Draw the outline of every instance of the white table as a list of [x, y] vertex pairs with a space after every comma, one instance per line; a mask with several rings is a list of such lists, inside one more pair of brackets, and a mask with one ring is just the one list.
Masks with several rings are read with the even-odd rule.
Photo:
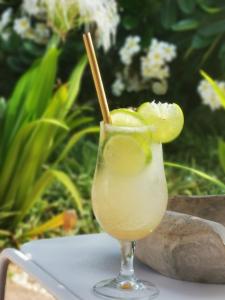
[[[87, 235], [33, 241], [22, 246], [20, 251], [9, 249], [4, 250], [0, 256], [0, 300], [4, 299], [4, 293], [5, 277], [9, 261], [14, 262], [42, 284], [56, 299], [65, 300], [93, 300], [100, 299], [92, 294], [92, 286], [97, 282], [101, 280], [114, 277], [118, 273], [120, 265], [120, 255], [118, 242], [105, 234]], [[150, 269], [139, 262], [135, 260], [135, 268], [136, 274], [139, 278], [148, 280], [154, 283], [160, 289], [160, 294], [156, 300], [225, 300], [225, 285], [213, 285], [184, 282], [171, 279], [160, 275]]]

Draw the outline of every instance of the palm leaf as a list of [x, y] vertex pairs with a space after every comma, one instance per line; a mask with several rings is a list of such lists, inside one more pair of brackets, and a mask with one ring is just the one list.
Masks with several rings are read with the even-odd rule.
[[218, 148], [218, 154], [220, 163], [224, 171], [225, 171], [225, 143], [224, 141], [220, 139], [219, 141]]
[[71, 137], [69, 141], [64, 148], [64, 149], [57, 159], [56, 163], [58, 163], [64, 159], [69, 152], [79, 140], [87, 134], [94, 133], [98, 133], [99, 131], [99, 127], [95, 126], [91, 127], [88, 128], [84, 129], [83, 129], [76, 133]]
[[181, 164], [169, 162], [164, 162], [165, 166], [181, 169], [187, 171], [188, 171], [195, 174], [200, 177], [216, 185], [225, 189], [225, 184], [223, 182], [216, 178], [207, 174], [206, 173], [201, 171], [194, 168], [188, 167]]
[[69, 92], [67, 105], [67, 109], [69, 110], [76, 99], [80, 89], [81, 79], [83, 75], [85, 67], [86, 67], [87, 63], [87, 59], [86, 54], [79, 62], [75, 68], [69, 81]]
[[202, 70], [200, 72], [203, 77], [210, 83], [217, 95], [218, 95], [222, 106], [225, 108], [225, 94], [224, 92], [217, 84], [207, 73]]
[[[8, 152], [0, 172], [1, 183], [0, 188], [0, 205], [3, 206], [6, 202], [8, 206], [13, 206], [14, 197], [16, 194], [18, 199], [18, 191], [19, 186], [25, 190], [27, 190], [27, 186], [30, 187], [29, 182], [33, 176], [33, 172], [29, 169], [35, 165], [36, 160], [31, 163], [32, 159], [30, 160], [28, 159], [35, 156], [32, 152], [31, 144], [33, 144], [34, 151], [37, 151], [37, 147], [38, 139], [36, 139], [35, 131], [41, 126], [55, 126], [62, 129], [67, 130], [66, 125], [61, 122], [57, 120], [51, 119], [41, 119], [33, 122], [23, 127], [17, 134], [13, 143]], [[23, 185], [21, 184], [23, 177], [24, 173], [28, 181], [22, 181], [25, 183]], [[20, 201], [18, 200], [17, 206], [19, 206]], [[45, 152], [43, 150], [39, 148], [41, 152]]]
[[83, 209], [82, 200], [81, 196], [77, 188], [73, 182], [71, 180], [69, 176], [68, 176], [63, 172], [58, 170], [50, 169], [49, 172], [60, 182], [61, 182], [70, 193], [74, 201], [75, 207], [76, 205], [78, 209], [81, 214], [83, 213]]
[[59, 214], [51, 218], [51, 219], [44, 223], [34, 228], [26, 233], [25, 232], [25, 236], [35, 236], [43, 234], [48, 231], [55, 229], [61, 226], [68, 230], [69, 229], [75, 228], [77, 221], [77, 217], [75, 211], [66, 211], [64, 212]]

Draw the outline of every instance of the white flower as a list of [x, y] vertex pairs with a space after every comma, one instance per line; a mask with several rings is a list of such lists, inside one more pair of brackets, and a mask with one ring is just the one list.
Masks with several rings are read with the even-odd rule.
[[110, 48], [111, 44], [115, 42], [115, 38], [120, 18], [117, 9], [117, 4], [115, 0], [42, 0], [45, 5], [47, 14], [48, 20], [54, 30], [64, 38], [68, 31], [83, 24], [88, 28], [94, 25], [96, 38], [98, 46], [103, 46], [104, 50], [106, 51]]
[[10, 36], [11, 35], [9, 31], [5, 31], [1, 33], [1, 37], [3, 41], [4, 40], [6, 42], [9, 40]]
[[139, 80], [138, 76], [134, 75], [132, 77], [128, 77], [127, 80], [126, 90], [129, 92], [137, 92], [142, 90], [143, 88], [142, 82]]
[[176, 46], [168, 43], [164, 43], [163, 52], [163, 56], [166, 62], [171, 62], [175, 57], [176, 59]]
[[[176, 56], [176, 46], [163, 41], [159, 41], [156, 39], [152, 39], [150, 46], [146, 55], [141, 58], [141, 74], [143, 78], [143, 79], [147, 80], [152, 79], [157, 79], [161, 82], [166, 82], [165, 79], [169, 78], [170, 72], [170, 68], [169, 70], [168, 62], [171, 62]], [[158, 82], [152, 86], [155, 90], [159, 90], [160, 88], [159, 87], [160, 83]], [[167, 88], [164, 84], [164, 86], [161, 86], [161, 90], [167, 90]]]
[[28, 15], [32, 15], [34, 16], [39, 14], [41, 10], [41, 1], [39, 0], [24, 0], [22, 5], [23, 9]]
[[22, 37], [25, 37], [26, 35], [29, 31], [31, 27], [30, 24], [30, 19], [26, 17], [20, 17], [22, 18], [15, 19], [13, 29], [14, 27], [15, 32]]
[[160, 49], [155, 49], [153, 50], [148, 52], [147, 57], [149, 62], [148, 63], [153, 66], [157, 65], [160, 66], [164, 65], [165, 62], [163, 57], [160, 51], [158, 50]]
[[0, 30], [2, 30], [8, 25], [9, 25], [10, 22], [12, 17], [12, 8], [9, 8], [7, 9], [2, 13], [0, 21]]
[[115, 38], [118, 26], [120, 19], [117, 9], [117, 4], [115, 0], [78, 0], [79, 9], [79, 13], [84, 22], [88, 25], [95, 23], [97, 26], [96, 36], [97, 38], [98, 46], [103, 46], [104, 50], [106, 51], [110, 48], [111, 44], [115, 42]]
[[166, 62], [171, 62], [176, 56], [176, 46], [172, 44], [163, 41], [159, 41], [156, 39], [152, 39], [149, 49], [148, 55], [153, 57], [155, 52], [157, 57], [159, 61], [160, 59], [161, 64], [165, 63]]
[[[218, 95], [216, 94], [211, 85], [208, 81], [204, 79], [205, 80], [201, 80], [197, 88], [197, 90], [202, 100], [202, 103], [209, 106], [212, 111], [214, 111], [220, 108], [221, 108], [221, 103]], [[216, 82], [221, 89], [225, 91], [225, 82], [220, 82], [218, 81]]]
[[141, 58], [141, 74], [144, 79], [158, 79], [162, 80], [165, 79], [169, 77], [169, 67], [166, 65], [161, 65], [157, 63], [153, 64], [155, 63], [149, 58], [149, 55], [146, 56]]
[[116, 76], [116, 80], [113, 82], [112, 87], [112, 91], [113, 95], [118, 96], [120, 96], [124, 90], [125, 89], [125, 85], [122, 79], [122, 78], [121, 74], [117, 74]]
[[165, 80], [161, 80], [163, 81], [159, 81], [153, 82], [152, 86], [152, 90], [155, 94], [160, 95], [165, 95], [168, 89], [168, 82]]
[[50, 36], [50, 31], [48, 27], [43, 23], [37, 23], [34, 30], [35, 36], [35, 41], [40, 44], [44, 44], [47, 43]]
[[120, 49], [119, 53], [121, 61], [126, 65], [130, 65], [132, 61], [133, 56], [140, 51], [141, 47], [140, 46], [140, 37], [138, 36], [128, 36], [125, 41], [124, 46]]

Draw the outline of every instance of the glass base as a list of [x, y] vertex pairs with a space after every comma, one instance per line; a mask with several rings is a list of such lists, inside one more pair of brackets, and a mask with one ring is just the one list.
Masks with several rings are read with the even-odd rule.
[[146, 281], [134, 280], [130, 281], [123, 280], [125, 281], [118, 281], [118, 279], [112, 279], [108, 280], [105, 280], [98, 283], [93, 287], [94, 293], [99, 296], [106, 299], [114, 299], [121, 300], [125, 299], [130, 300], [137, 300], [141, 299], [144, 300], [148, 300], [156, 298], [159, 294], [159, 290], [151, 283]]

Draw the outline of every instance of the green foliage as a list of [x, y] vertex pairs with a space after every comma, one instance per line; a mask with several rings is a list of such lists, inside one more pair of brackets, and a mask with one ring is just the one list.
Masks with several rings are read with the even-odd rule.
[[[225, 94], [224, 92], [217, 84], [208, 74], [203, 71], [201, 71], [201, 75], [210, 83], [216, 94], [217, 94], [223, 108], [225, 109]], [[225, 171], [225, 142], [221, 139], [219, 139], [218, 146], [218, 154], [220, 163], [224, 171]]]
[[[7, 230], [14, 234], [19, 222], [21, 222], [36, 202], [43, 194], [50, 185], [56, 180], [60, 181], [66, 188], [74, 201], [74, 205], [81, 215], [83, 212], [83, 205], [81, 196], [75, 184], [66, 173], [57, 169], [57, 162], [65, 157], [75, 143], [84, 135], [90, 133], [98, 132], [98, 127], [91, 127], [84, 129], [79, 129], [79, 124], [71, 127], [71, 120], [70, 111], [79, 92], [80, 82], [87, 62], [86, 57], [82, 58], [74, 70], [68, 82], [55, 89], [55, 81], [59, 54], [59, 50], [55, 44], [51, 43], [42, 59], [35, 62], [31, 68], [22, 77], [17, 84], [11, 96], [7, 102], [1, 100], [0, 153], [0, 209], [1, 213], [0, 224], [1, 231]], [[65, 143], [65, 148], [61, 155], [53, 157], [56, 147], [61, 143]], [[79, 110], [73, 114], [78, 122], [81, 115]], [[67, 139], [69, 131], [73, 132], [72, 139]]]
[[[160, 95], [159, 100], [172, 99], [181, 102], [184, 108], [189, 111], [196, 108], [196, 104], [200, 103], [196, 90], [199, 80], [198, 72], [200, 68], [206, 69], [209, 73], [213, 74], [218, 78], [224, 78], [225, 70], [225, 57], [224, 53], [225, 49], [224, 38], [225, 28], [224, 24], [225, 14], [225, 8], [223, 0], [214, 1], [210, 0], [144, 0], [142, 1], [118, 0], [119, 9], [121, 17], [121, 21], [118, 30], [117, 39], [114, 47], [107, 53], [98, 50], [98, 58], [101, 63], [101, 67], [108, 97], [111, 101], [111, 107], [132, 105], [137, 106], [142, 99], [149, 98], [154, 98], [155, 96], [149, 89], [138, 94], [134, 93], [136, 92], [125, 94], [120, 98], [115, 98], [111, 93], [111, 85], [114, 80], [114, 76], [120, 69], [121, 64], [118, 52], [128, 35], [137, 35], [141, 36], [143, 50], [148, 47], [153, 37], [169, 42], [174, 43], [178, 49], [178, 57], [171, 67], [171, 75], [168, 92], [164, 97]], [[6, 70], [6, 62], [14, 71], [9, 73], [9, 71], [3, 72], [5, 77], [0, 78], [1, 82], [6, 82], [3, 86], [5, 95], [10, 88], [11, 84], [16, 78], [15, 72], [21, 72], [29, 66], [34, 59], [41, 56], [46, 46], [38, 45], [31, 41], [21, 39], [13, 35], [9, 41], [0, 43], [1, 52], [0, 59], [1, 69]], [[82, 39], [80, 38], [83, 27], [80, 32], [72, 31], [67, 38], [63, 46], [59, 70], [60, 78], [66, 78], [71, 71], [71, 67], [84, 50]], [[84, 82], [84, 91], [80, 99], [84, 102], [95, 97], [91, 82], [91, 76], [90, 72], [85, 75], [87, 79]], [[139, 71], [140, 65], [136, 64], [137, 71]], [[110, 68], [111, 72], [107, 72]]]
[[[180, 102], [185, 110], [188, 112], [195, 109], [200, 103], [199, 98], [196, 92], [199, 81], [199, 70], [204, 67], [209, 72], [214, 74], [218, 78], [224, 78], [225, 71], [224, 38], [225, 29], [224, 28], [225, 10], [224, 1], [196, 0], [185, 1], [175, 0], [163, 0], [159, 1], [153, 0], [134, 1], [124, 0], [118, 0], [121, 7], [121, 22], [115, 47], [110, 53], [109, 57], [100, 58], [103, 63], [103, 75], [108, 86], [107, 91], [110, 93], [110, 85], [115, 78], [113, 74], [116, 74], [120, 69], [121, 62], [118, 53], [124, 42], [126, 37], [130, 35], [138, 35], [141, 37], [142, 49], [147, 48], [150, 44], [152, 37], [156, 38], [160, 40], [172, 43], [177, 46], [177, 58], [172, 64], [168, 92], [163, 96], [157, 95], [157, 100], [163, 101], [168, 100]], [[110, 105], [121, 106], [131, 105], [136, 106], [144, 99], [154, 99], [156, 95], [149, 90], [136, 93], [125, 93], [120, 97], [116, 98], [110, 94], [109, 99], [113, 99]], [[136, 65], [136, 73], [139, 73], [140, 64], [134, 59], [134, 65]], [[108, 74], [109, 65], [112, 72], [112, 76]]]
[[225, 184], [218, 179], [213, 176], [211, 176], [207, 174], [206, 173], [201, 171], [194, 168], [189, 167], [178, 163], [166, 162], [165, 161], [165, 166], [169, 166], [169, 167], [181, 169], [187, 171], [188, 171], [197, 175], [197, 176], [201, 177], [206, 180], [216, 185], [225, 190]]
[[218, 154], [220, 162], [221, 165], [224, 171], [225, 171], [225, 143], [224, 141], [220, 139], [219, 141], [218, 148]]

